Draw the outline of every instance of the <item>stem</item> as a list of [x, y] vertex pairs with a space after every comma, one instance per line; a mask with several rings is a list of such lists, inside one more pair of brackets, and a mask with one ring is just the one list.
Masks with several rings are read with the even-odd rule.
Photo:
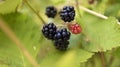
[[63, 27], [65, 25], [55, 25], [58, 27]]
[[43, 24], [47, 24], [45, 22], [39, 13], [32, 7], [28, 1], [29, 0], [23, 0], [28, 6], [38, 17], [42, 22]]
[[79, 4], [78, 0], [75, 0], [76, 4], [76, 6], [78, 13], [79, 17], [81, 17], [80, 11], [79, 8]]
[[101, 60], [102, 66], [102, 67], [106, 67], [106, 63], [105, 56], [103, 52], [99, 52]]
[[21, 42], [20, 41], [15, 35], [11, 29], [9, 27], [4, 21], [0, 19], [0, 27], [3, 31], [15, 44], [22, 52], [29, 61], [34, 67], [39, 67], [38, 63], [36, 62], [27, 50], [24, 46], [25, 45]]
[[89, 13], [94, 15], [103, 19], [107, 19], [109, 18], [101, 14], [88, 9], [80, 5], [79, 8]]
[[107, 67], [110, 67], [112, 64], [114, 60], [114, 58], [115, 57], [111, 56], [110, 60], [107, 65]]
[[[88, 9], [80, 5], [79, 8], [89, 13], [94, 15], [103, 19], [108, 19], [108, 17], [96, 12]], [[116, 23], [120, 25], [120, 22], [118, 22]]]

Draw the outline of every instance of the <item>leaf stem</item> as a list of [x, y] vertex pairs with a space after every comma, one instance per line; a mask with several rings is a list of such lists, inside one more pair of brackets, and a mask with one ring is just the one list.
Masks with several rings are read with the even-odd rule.
[[[80, 5], [79, 8], [89, 13], [94, 15], [103, 19], [108, 19], [108, 17], [96, 12], [88, 9]], [[120, 25], [120, 22], [118, 22], [116, 23]]]
[[3, 29], [3, 31], [15, 44], [21, 51], [29, 61], [34, 67], [39, 67], [38, 63], [36, 62], [27, 50], [24, 46], [24, 44], [17, 38], [13, 32], [5, 22], [1, 19], [0, 20], [0, 27], [2, 31]]
[[47, 24], [45, 22], [39, 13], [32, 7], [28, 1], [29, 0], [23, 0], [28, 6], [38, 17], [42, 22], [43, 24]]
[[106, 67], [106, 62], [104, 52], [99, 52], [100, 57], [101, 59], [102, 67]]

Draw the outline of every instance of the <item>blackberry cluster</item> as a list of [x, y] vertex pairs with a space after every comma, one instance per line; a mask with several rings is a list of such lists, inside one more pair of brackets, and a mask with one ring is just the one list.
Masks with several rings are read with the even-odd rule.
[[63, 51], [61, 50], [66, 50], [69, 44], [69, 41], [68, 40], [70, 39], [70, 35], [71, 35], [69, 31], [68, 32], [66, 28], [64, 28], [55, 32], [57, 33], [54, 35], [54, 40], [55, 40], [54, 44], [56, 48], [57, 49]]
[[53, 23], [49, 23], [49, 24], [44, 25], [42, 29], [42, 32], [45, 37], [49, 39], [54, 40], [54, 36], [56, 32], [57, 28]]
[[57, 13], [57, 9], [53, 6], [50, 6], [46, 7], [46, 13], [45, 14], [50, 18], [54, 18], [55, 17]]
[[75, 15], [75, 11], [73, 6], [65, 6], [60, 12], [60, 16], [63, 21], [66, 22], [70, 22], [74, 20]]
[[[61, 29], [57, 30], [57, 27], [52, 23], [48, 23], [50, 24], [45, 24], [47, 25], [43, 26], [42, 32], [45, 37], [54, 41], [54, 45], [56, 49], [63, 51], [67, 49], [69, 44], [69, 41], [68, 41], [70, 38], [71, 33], [69, 31], [68, 32], [66, 28]], [[73, 6], [66, 6], [60, 11], [60, 15], [61, 19], [65, 22], [70, 22], [74, 20], [75, 15], [75, 11]], [[48, 6], [46, 9], [46, 13], [45, 14], [50, 18], [54, 18], [55, 17], [57, 13], [57, 9], [53, 6]]]

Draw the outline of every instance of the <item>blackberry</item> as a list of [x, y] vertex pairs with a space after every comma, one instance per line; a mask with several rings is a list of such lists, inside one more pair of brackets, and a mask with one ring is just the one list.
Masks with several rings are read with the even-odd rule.
[[55, 41], [54, 44], [55, 48], [59, 50], [63, 51], [67, 49], [69, 44], [69, 41]]
[[74, 20], [75, 15], [75, 11], [73, 6], [65, 6], [60, 12], [60, 16], [63, 21], [66, 22], [70, 22]]
[[59, 41], [65, 41], [70, 39], [71, 32], [70, 34], [69, 30], [68, 32], [66, 28], [64, 28], [60, 30], [57, 30], [55, 35], [54, 36], [54, 40]]
[[55, 40], [54, 44], [56, 48], [56, 49], [61, 50], [66, 50], [69, 44], [69, 41], [68, 41], [70, 38], [71, 33], [69, 31], [68, 32], [66, 28], [62, 28], [64, 29], [57, 30], [55, 35], [54, 36], [54, 40]]
[[56, 32], [57, 28], [53, 23], [49, 23], [49, 24], [44, 25], [42, 29], [42, 32], [45, 37], [52, 40], [54, 39], [54, 36]]
[[74, 34], [80, 34], [82, 31], [82, 29], [80, 25], [76, 23], [74, 24], [70, 24], [68, 25], [68, 29]]
[[53, 6], [50, 6], [46, 7], [46, 13], [44, 13], [48, 16], [46, 17], [53, 18], [55, 17], [57, 13], [57, 9]]

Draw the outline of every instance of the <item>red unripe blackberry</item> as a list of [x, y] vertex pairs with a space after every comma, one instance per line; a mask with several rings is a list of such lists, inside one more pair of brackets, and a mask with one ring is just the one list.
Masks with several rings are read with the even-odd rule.
[[80, 25], [76, 23], [77, 24], [70, 24], [68, 25], [68, 29], [74, 34], [78, 34], [82, 32], [82, 29]]
[[57, 9], [53, 6], [50, 6], [46, 7], [46, 13], [44, 13], [48, 16], [46, 17], [53, 18], [55, 17], [57, 13]]
[[75, 11], [73, 6], [65, 6], [60, 12], [60, 16], [63, 21], [66, 22], [70, 22], [74, 20], [75, 15]]
[[45, 37], [49, 39], [52, 39], [53, 41], [54, 37], [54, 36], [56, 32], [57, 28], [53, 23], [49, 23], [49, 24], [44, 25], [42, 29], [42, 32]]

